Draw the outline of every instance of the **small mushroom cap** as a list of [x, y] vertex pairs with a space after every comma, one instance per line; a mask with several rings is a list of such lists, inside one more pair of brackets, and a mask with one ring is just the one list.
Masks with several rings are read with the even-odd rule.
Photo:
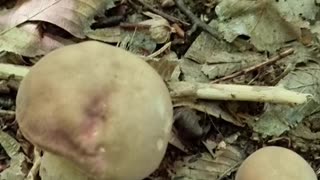
[[270, 146], [259, 149], [248, 157], [242, 164], [239, 168], [235, 179], [238, 180], [317, 180], [317, 176], [309, 164], [299, 155], [293, 151], [282, 147], [273, 146]]
[[97, 177], [101, 179], [124, 180], [128, 179], [132, 180], [144, 178], [154, 171], [159, 165], [164, 156], [170, 135], [173, 113], [171, 99], [167, 88], [162, 79], [152, 67], [135, 55], [120, 48], [94, 41], [87, 41], [80, 43], [63, 47], [53, 51], [45, 56], [33, 66], [25, 78], [21, 81], [16, 100], [16, 116], [21, 132], [30, 142], [44, 150], [63, 157], [71, 161], [91, 176]]

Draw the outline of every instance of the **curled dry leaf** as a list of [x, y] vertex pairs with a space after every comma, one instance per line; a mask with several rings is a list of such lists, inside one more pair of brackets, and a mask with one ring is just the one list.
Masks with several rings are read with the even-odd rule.
[[175, 31], [174, 30], [173, 27], [172, 29], [168, 21], [162, 17], [158, 15], [154, 14], [150, 12], [145, 12], [144, 14], [152, 19], [147, 20], [139, 23], [142, 24], [150, 25], [150, 27], [149, 31], [152, 38], [159, 44], [161, 44], [167, 42], [170, 38], [171, 33]]

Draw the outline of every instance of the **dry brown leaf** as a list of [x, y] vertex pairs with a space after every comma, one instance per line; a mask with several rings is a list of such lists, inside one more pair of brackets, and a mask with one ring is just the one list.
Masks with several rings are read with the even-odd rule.
[[38, 31], [37, 24], [31, 23], [26, 23], [21, 26], [13, 28], [0, 36], [0, 51], [6, 51], [25, 56], [32, 57], [45, 54], [57, 48], [61, 47], [65, 45], [72, 44], [73, 42], [53, 35], [47, 34], [42, 34]]
[[18, 0], [16, 6], [12, 9], [3, 13], [0, 17], [0, 35], [21, 24], [27, 21], [43, 21], [51, 23], [56, 25], [64, 29], [73, 35], [79, 38], [85, 38], [84, 29], [88, 28], [92, 20], [94, 15], [100, 12], [105, 8], [107, 3], [113, 0], [50, 0]]
[[174, 168], [176, 173], [173, 179], [204, 179], [219, 180], [228, 175], [232, 172], [236, 170], [236, 169], [240, 164], [244, 158], [243, 154], [236, 148], [227, 144], [226, 147], [219, 150], [215, 153], [215, 159], [208, 153], [203, 153], [199, 155], [194, 155], [187, 157], [182, 161], [177, 161]]

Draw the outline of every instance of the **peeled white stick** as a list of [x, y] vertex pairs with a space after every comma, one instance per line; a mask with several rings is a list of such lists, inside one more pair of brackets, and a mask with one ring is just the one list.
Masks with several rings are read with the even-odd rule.
[[[216, 100], [223, 100], [244, 101], [267, 102], [285, 104], [301, 104], [306, 102], [311, 95], [310, 94], [300, 93], [282, 88], [283, 87], [257, 86], [238, 85], [226, 84], [211, 84], [205, 83], [183, 82], [169, 82], [168, 85], [172, 97], [191, 97], [199, 99]], [[24, 77], [28, 73], [29, 69], [28, 67], [8, 64], [0, 64], [0, 75], [5, 75], [7, 76], [12, 75]]]
[[186, 97], [190, 97], [198, 99], [217, 100], [222, 100], [245, 101], [266, 102], [286, 104], [301, 104], [306, 102], [311, 95], [288, 90], [281, 87], [259, 86], [236, 85], [228, 84], [213, 84], [205, 83], [183, 82], [170, 82], [168, 84], [172, 98]]

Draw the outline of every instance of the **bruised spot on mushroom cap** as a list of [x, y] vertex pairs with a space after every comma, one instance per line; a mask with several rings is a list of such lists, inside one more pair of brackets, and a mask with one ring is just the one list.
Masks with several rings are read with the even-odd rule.
[[[66, 46], [53, 51], [45, 56], [32, 67], [30, 71], [21, 82], [16, 101], [16, 116], [21, 132], [30, 142], [46, 151], [65, 158], [93, 177], [127, 180], [142, 179], [154, 171], [159, 165], [164, 155], [168, 142], [172, 125], [172, 104], [168, 90], [162, 79], [152, 67], [138, 57], [127, 51], [103, 43], [92, 41]], [[160, 149], [157, 142], [160, 138], [163, 142]]]
[[241, 165], [238, 170], [236, 176], [235, 180], [317, 180], [317, 176], [309, 164], [299, 155], [293, 151], [282, 147], [273, 146], [270, 146], [259, 149], [248, 157]]

